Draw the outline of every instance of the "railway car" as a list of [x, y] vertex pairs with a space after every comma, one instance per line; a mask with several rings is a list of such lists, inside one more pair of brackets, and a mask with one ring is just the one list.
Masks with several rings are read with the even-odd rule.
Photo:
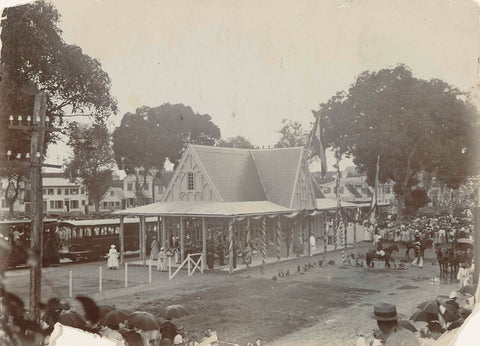
[[[0, 220], [0, 235], [4, 241], [8, 242], [10, 246], [10, 250], [8, 253], [3, 251], [2, 255], [5, 255], [4, 259], [8, 268], [13, 268], [19, 266], [23, 266], [27, 264], [28, 256], [28, 249], [30, 248], [31, 230], [31, 220], [27, 219], [20, 220]], [[56, 258], [57, 253], [55, 252], [56, 248], [55, 241], [54, 237], [57, 221], [56, 219], [43, 219], [43, 239], [44, 253], [48, 252], [49, 256], [44, 256], [44, 265], [49, 265], [48, 261], [52, 258]]]
[[[61, 258], [67, 258], [73, 261], [88, 260], [94, 260], [102, 258], [108, 253], [111, 245], [115, 245], [119, 251], [120, 247], [120, 224], [119, 219], [97, 219], [93, 220], [63, 220], [58, 222], [57, 232], [57, 236], [59, 240], [59, 254]], [[124, 218], [124, 252], [128, 251], [133, 252], [139, 249], [139, 218]], [[149, 244], [148, 240], [153, 238], [157, 233], [157, 218], [151, 217], [146, 219], [147, 244]]]

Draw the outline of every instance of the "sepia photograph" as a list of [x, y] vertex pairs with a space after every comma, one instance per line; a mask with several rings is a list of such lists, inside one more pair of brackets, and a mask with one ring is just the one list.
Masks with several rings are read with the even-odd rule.
[[480, 319], [480, 209], [480, 0], [1, 0], [0, 13], [0, 346], [165, 346], [414, 345], [477, 345]]

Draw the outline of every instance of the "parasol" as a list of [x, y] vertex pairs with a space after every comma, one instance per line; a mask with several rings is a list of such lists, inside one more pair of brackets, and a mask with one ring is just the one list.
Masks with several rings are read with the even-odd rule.
[[102, 305], [98, 306], [101, 320], [102, 319], [108, 313], [116, 309], [115, 306], [109, 305]]
[[157, 319], [153, 314], [146, 312], [138, 311], [131, 314], [127, 317], [127, 321], [128, 325], [132, 326], [145, 331], [151, 330], [155, 330], [159, 329], [159, 323]]
[[86, 324], [86, 322], [81, 315], [76, 312], [72, 311], [68, 311], [68, 312], [61, 313], [58, 318], [58, 322], [62, 324], [63, 325], [81, 329], [85, 328]]
[[116, 325], [120, 323], [124, 323], [128, 316], [132, 314], [132, 312], [128, 310], [118, 309], [109, 312], [103, 317], [100, 323], [101, 325], [106, 326]]
[[458, 317], [457, 310], [452, 306], [448, 304], [443, 303], [438, 300], [432, 300], [421, 303], [418, 307], [418, 310], [409, 319], [415, 322], [422, 321], [428, 322], [434, 320], [439, 320], [440, 315], [446, 322], [450, 322], [455, 321]]
[[177, 304], [176, 305], [172, 305], [168, 306], [165, 310], [165, 318], [169, 320], [173, 318], [179, 318], [190, 314], [190, 313], [183, 305]]

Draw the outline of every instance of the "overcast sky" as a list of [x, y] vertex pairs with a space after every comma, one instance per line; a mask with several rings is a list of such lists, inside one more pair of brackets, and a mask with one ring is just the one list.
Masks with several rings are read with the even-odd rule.
[[[52, 0], [62, 16], [60, 25], [66, 42], [79, 45], [86, 54], [98, 59], [112, 80], [112, 94], [118, 99], [120, 112], [111, 121], [117, 125], [122, 116], [142, 105], [157, 106], [166, 103], [182, 103], [203, 114], [208, 113], [219, 127], [224, 138], [243, 134], [255, 145], [275, 145], [282, 118], [290, 118], [308, 126], [313, 117], [310, 111], [339, 91], [347, 88], [363, 70], [377, 70], [405, 62], [420, 79], [440, 78], [464, 90], [473, 91], [478, 82], [478, 60], [480, 53], [478, 5], [472, 0], [365, 0], [273, 1], [249, 0], [236, 1], [220, 0], [175, 1], [151, 0]], [[49, 157], [63, 156], [57, 150]], [[333, 161], [329, 155], [329, 170]]]

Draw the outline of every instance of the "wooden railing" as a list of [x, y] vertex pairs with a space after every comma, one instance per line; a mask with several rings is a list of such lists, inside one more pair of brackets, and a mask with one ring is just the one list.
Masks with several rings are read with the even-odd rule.
[[[188, 276], [192, 276], [196, 269], [198, 268], [199, 271], [203, 274], [204, 270], [203, 255], [202, 253], [197, 253], [193, 254], [188, 254], [187, 257], [172, 274], [172, 265], [171, 260], [172, 256], [168, 256], [169, 278], [170, 281], [186, 264], [188, 271]], [[198, 259], [196, 261], [193, 257], [198, 255]], [[193, 269], [192, 267], [193, 264]]]

